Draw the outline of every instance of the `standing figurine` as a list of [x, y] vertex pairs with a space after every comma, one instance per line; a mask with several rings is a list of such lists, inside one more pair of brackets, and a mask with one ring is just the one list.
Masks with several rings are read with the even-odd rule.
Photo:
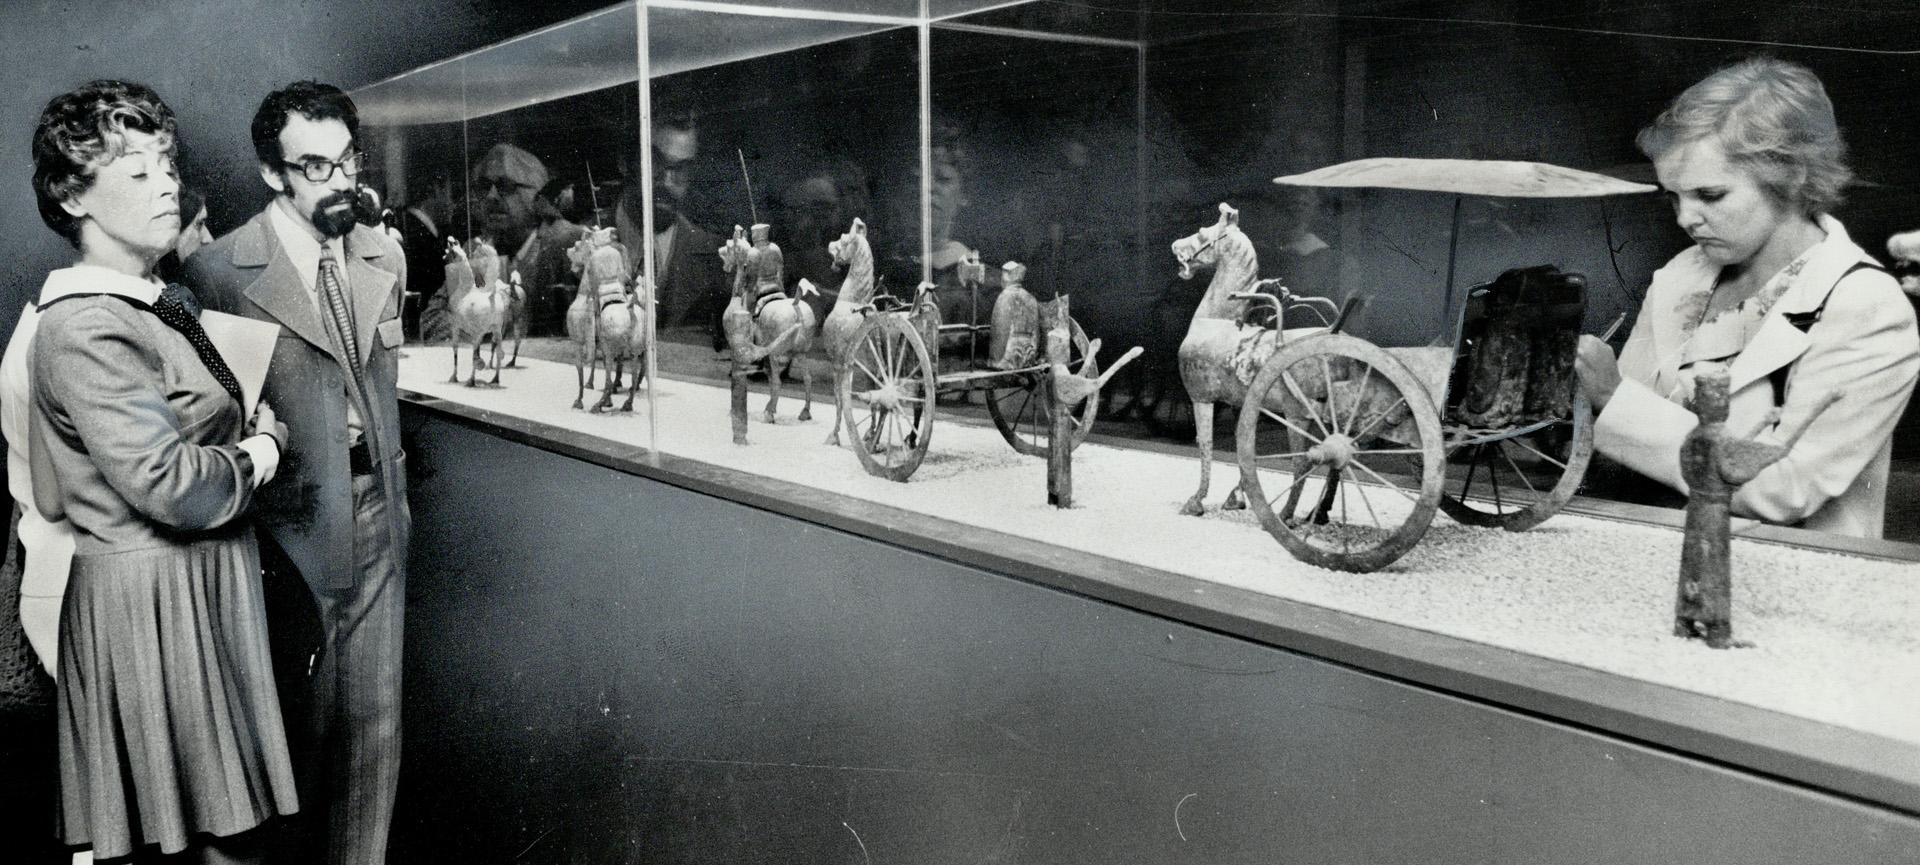
[[[1072, 484], [1071, 455], [1073, 448], [1073, 413], [1078, 406], [1099, 391], [1113, 375], [1143, 352], [1143, 348], [1136, 345], [1105, 371], [1097, 372], [1096, 358], [1102, 342], [1097, 338], [1090, 342], [1078, 370], [1070, 369], [1071, 327], [1068, 296], [1061, 295], [1053, 302], [1041, 306], [1046, 306], [1046, 358], [1049, 370], [1045, 391], [1049, 399], [1052, 424], [1048, 456], [1049, 504], [1061, 508], [1072, 508]], [[1035, 323], [1039, 324], [1040, 310], [1036, 306]], [[999, 311], [996, 306], [996, 324]]]
[[1731, 500], [1739, 488], [1786, 455], [1815, 418], [1842, 396], [1841, 392], [1829, 392], [1806, 419], [1779, 444], [1755, 440], [1762, 430], [1778, 421], [1777, 409], [1756, 429], [1744, 436], [1734, 436], [1726, 430], [1730, 376], [1725, 365], [1705, 362], [1697, 367], [1691, 408], [1700, 422], [1685, 438], [1680, 453], [1681, 474], [1689, 487], [1685, 533], [1675, 613], [1675, 636], [1705, 640], [1711, 648], [1732, 647], [1730, 547]]
[[987, 363], [991, 368], [1002, 370], [1020, 369], [1035, 364], [1038, 357], [1041, 325], [1038, 301], [1022, 284], [1028, 268], [1016, 261], [1007, 261], [1002, 268], [1002, 287], [992, 310], [992, 324]]
[[[766, 224], [753, 225], [750, 246], [745, 232], [737, 225], [731, 238], [719, 251], [724, 270], [734, 275], [733, 296], [722, 315], [722, 326], [730, 346], [732, 358], [732, 419], [735, 444], [746, 444], [746, 379], [754, 363], [766, 358], [770, 395], [763, 417], [765, 422], [774, 422], [783, 368], [790, 364], [793, 356], [811, 349], [818, 314], [799, 296], [817, 292], [810, 282], [802, 280], [795, 297], [786, 297], [783, 286], [783, 264], [780, 249], [768, 240], [769, 228]], [[811, 371], [804, 363], [799, 366], [806, 398], [798, 419], [811, 420]]]

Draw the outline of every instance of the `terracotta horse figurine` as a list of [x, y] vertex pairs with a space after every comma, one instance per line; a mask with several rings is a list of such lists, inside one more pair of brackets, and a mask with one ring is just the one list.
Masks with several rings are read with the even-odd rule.
[[[1185, 515], [1202, 515], [1209, 488], [1212, 458], [1214, 403], [1224, 401], [1241, 404], [1261, 363], [1275, 350], [1282, 332], [1243, 323], [1249, 301], [1232, 297], [1255, 290], [1259, 281], [1257, 259], [1252, 242], [1238, 227], [1238, 211], [1222, 202], [1217, 222], [1171, 244], [1183, 279], [1193, 278], [1195, 268], [1211, 267], [1215, 272], [1177, 352], [1181, 378], [1193, 405], [1196, 441], [1201, 457], [1201, 475], [1198, 489], [1179, 509]], [[1221, 508], [1243, 509], [1247, 503], [1237, 482]]]
[[[631, 346], [636, 334], [644, 341], [644, 321], [637, 321], [633, 304], [629, 303], [625, 275], [627, 269], [623, 250], [614, 239], [614, 228], [583, 230], [583, 237], [567, 253], [579, 280], [576, 296], [566, 312], [567, 332], [575, 347], [574, 360], [577, 377], [577, 394], [572, 408], [582, 408], [584, 391], [595, 387], [595, 366], [601, 365], [601, 325], [607, 312], [615, 313], [609, 322], [613, 340], [627, 343], [617, 356], [638, 355]], [[613, 366], [608, 366], [609, 390], [594, 410], [603, 410], [609, 406], [618, 384], [612, 374]], [[630, 400], [640, 378], [636, 374], [635, 387], [629, 391]]]
[[512, 300], [512, 288], [497, 278], [498, 258], [490, 244], [477, 237], [471, 243], [471, 250], [462, 247], [457, 239], [449, 237], [445, 257], [445, 276], [454, 364], [448, 383], [458, 382], [458, 362], [462, 342], [473, 342], [472, 359], [467, 387], [477, 386], [477, 371], [483, 364], [480, 357], [481, 345], [490, 335], [494, 337], [492, 364], [495, 373], [489, 386], [499, 386], [501, 343], [499, 336], [504, 330]]
[[[816, 312], [801, 298], [819, 291], [803, 279], [792, 296], [765, 289], [767, 284], [779, 285], [778, 250], [767, 242], [765, 226], [756, 224], [751, 245], [743, 229], [736, 225], [733, 237], [719, 250], [725, 271], [734, 274], [733, 296], [722, 316], [722, 322], [737, 365], [766, 357], [770, 396], [762, 417], [767, 424], [775, 422], [777, 404], [782, 390], [782, 373], [796, 355], [803, 355], [811, 349], [818, 324]], [[801, 421], [811, 421], [811, 371], [804, 362], [797, 367], [802, 377], [805, 403], [797, 418]], [[743, 359], [742, 345], [748, 347], [750, 357]]]
[[629, 267], [623, 247], [612, 240], [613, 229], [602, 229], [604, 235], [589, 239], [592, 249], [582, 281], [596, 286], [597, 315], [592, 322], [601, 368], [606, 371], [607, 387], [601, 398], [590, 410], [597, 413], [609, 409], [614, 395], [620, 391], [625, 362], [631, 360], [634, 367], [632, 382], [620, 411], [631, 411], [634, 398], [645, 375], [646, 354], [651, 348], [647, 327], [652, 308], [651, 283], [643, 277], [628, 278]]
[[[846, 274], [835, 302], [824, 323], [821, 337], [824, 348], [836, 376], [847, 363], [853, 335], [864, 319], [862, 308], [871, 304], [875, 287], [875, 270], [872, 250], [867, 238], [867, 227], [862, 220], [855, 218], [846, 233], [828, 245], [834, 266], [845, 270]], [[840, 443], [841, 414], [847, 409], [836, 402], [836, 417], [825, 443], [837, 447]]]

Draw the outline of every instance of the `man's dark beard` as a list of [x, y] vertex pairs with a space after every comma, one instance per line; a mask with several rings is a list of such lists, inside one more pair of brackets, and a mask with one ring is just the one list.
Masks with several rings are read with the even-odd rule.
[[[317, 202], [308, 219], [324, 237], [331, 238], [344, 237], [350, 233], [358, 222], [356, 207], [359, 203], [357, 194], [351, 190], [342, 190], [329, 195]], [[342, 204], [347, 206], [337, 210], [331, 209]]]

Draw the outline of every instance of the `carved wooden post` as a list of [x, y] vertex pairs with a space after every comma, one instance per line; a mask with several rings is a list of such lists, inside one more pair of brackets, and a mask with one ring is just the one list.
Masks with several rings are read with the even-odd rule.
[[1734, 488], [1721, 473], [1717, 453], [1725, 440], [1729, 378], [1725, 368], [1717, 367], [1697, 374], [1691, 409], [1699, 418], [1699, 425], [1684, 440], [1680, 454], [1681, 473], [1689, 488], [1684, 538], [1674, 622], [1675, 636], [1702, 639], [1715, 648], [1725, 648], [1732, 643], [1730, 551], [1730, 503]]
[[747, 412], [748, 382], [751, 367], [736, 360], [733, 364], [729, 374], [731, 391], [730, 414], [733, 442], [737, 445], [748, 445], [747, 434], [748, 425]]
[[[1073, 406], [1067, 403], [1061, 390], [1053, 385], [1053, 375], [1040, 376], [1044, 402], [1051, 411], [1051, 429], [1048, 456], [1048, 503], [1059, 508], [1070, 508], [1072, 504], [1072, 477], [1071, 452], [1073, 445]], [[1045, 322], [1047, 360], [1051, 369], [1066, 368], [1070, 361], [1071, 328], [1068, 296], [1060, 295], [1054, 305], [1054, 321]]]
[[1680, 453], [1681, 475], [1690, 488], [1674, 625], [1676, 636], [1705, 640], [1713, 649], [1733, 646], [1731, 612], [1730, 532], [1731, 500], [1738, 488], [1787, 454], [1818, 416], [1844, 396], [1843, 390], [1824, 393], [1796, 430], [1788, 432], [1776, 429], [1777, 443], [1752, 440], [1779, 420], [1778, 408], [1746, 436], [1736, 436], [1727, 431], [1729, 372], [1722, 364], [1700, 364], [1696, 377], [1692, 409], [1701, 422], [1684, 440]]

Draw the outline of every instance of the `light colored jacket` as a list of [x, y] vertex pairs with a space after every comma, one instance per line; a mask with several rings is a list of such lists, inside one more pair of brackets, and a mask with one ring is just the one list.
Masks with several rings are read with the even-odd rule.
[[[1765, 427], [1758, 438], [1772, 442], [1808, 423], [1808, 415], [1827, 392], [1839, 390], [1844, 396], [1814, 420], [1787, 456], [1741, 487], [1731, 504], [1736, 515], [1856, 537], [1881, 537], [1893, 434], [1920, 371], [1920, 341], [1912, 308], [1894, 280], [1882, 270], [1850, 268], [1874, 260], [1850, 240], [1840, 222], [1823, 215], [1818, 221], [1828, 236], [1809, 255], [1805, 266], [1767, 312], [1753, 336], [1730, 362], [1728, 429], [1740, 434], [1762, 425], [1775, 400], [1772, 373], [1789, 368], [1779, 424]], [[1595, 423], [1595, 446], [1600, 452], [1684, 494], [1678, 458], [1683, 440], [1699, 421], [1685, 405], [1691, 393], [1690, 378], [1681, 367], [1690, 339], [1682, 301], [1714, 283], [1720, 271], [1694, 246], [1655, 273], [1636, 326], [1620, 356], [1621, 384]], [[1804, 332], [1790, 319], [1818, 312], [1818, 318]]]

